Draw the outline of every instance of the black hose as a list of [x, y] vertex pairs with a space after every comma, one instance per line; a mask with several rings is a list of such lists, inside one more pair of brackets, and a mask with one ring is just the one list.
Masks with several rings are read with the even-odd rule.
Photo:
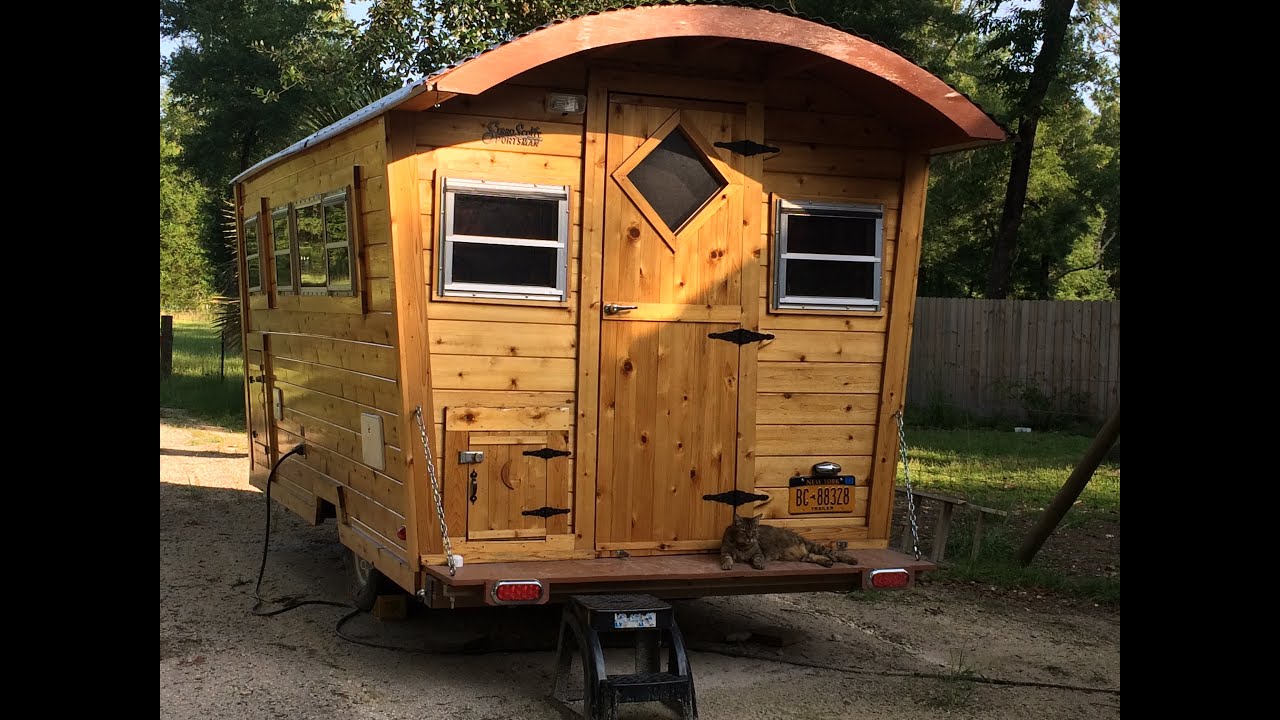
[[266, 502], [266, 519], [261, 564], [252, 596], [257, 602], [251, 610], [252, 614], [262, 617], [274, 616], [306, 605], [322, 605], [349, 608], [349, 604], [323, 600], [313, 600], [293, 601], [281, 608], [269, 611], [261, 611], [262, 606], [266, 604], [275, 604], [293, 599], [287, 597], [267, 600], [260, 596], [260, 588], [264, 576], [268, 553], [271, 529], [271, 518], [272, 512], [271, 495], [272, 481], [280, 465], [289, 457], [296, 454], [305, 456], [305, 444], [299, 444], [279, 458], [272, 468], [267, 478], [265, 494]]

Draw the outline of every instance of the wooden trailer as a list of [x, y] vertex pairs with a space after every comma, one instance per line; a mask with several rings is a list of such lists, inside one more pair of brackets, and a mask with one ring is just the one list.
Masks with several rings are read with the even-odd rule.
[[[1005, 131], [964, 95], [892, 51], [831, 26], [775, 11], [732, 6], [666, 5], [608, 11], [552, 23], [415, 82], [250, 168], [236, 179], [252, 482], [261, 489], [277, 459], [301, 443], [306, 451], [279, 464], [272, 496], [311, 524], [335, 517], [340, 538], [375, 581], [385, 577], [432, 605], [501, 602], [495, 582], [536, 579], [535, 600], [582, 591], [635, 590], [670, 596], [857, 588], [871, 582], [872, 569], [902, 569], [886, 585], [929, 566], [888, 549], [898, 445], [895, 415], [903, 401], [930, 155], [1002, 142]], [[852, 549], [861, 563], [828, 569], [790, 562], [720, 571], [716, 552], [735, 507], [824, 544]], [[415, 412], [420, 407], [441, 489], [443, 518], [438, 512]], [[448, 572], [442, 526], [464, 567]]]

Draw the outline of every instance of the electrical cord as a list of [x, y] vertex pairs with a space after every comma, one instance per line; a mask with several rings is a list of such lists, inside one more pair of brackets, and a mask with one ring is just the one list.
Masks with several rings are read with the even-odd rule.
[[1066, 690], [1079, 692], [1121, 695], [1120, 689], [1092, 687], [1033, 681], [1021, 681], [987, 677], [979, 675], [959, 675], [955, 674], [899, 671], [879, 671], [845, 667], [795, 660], [788, 660], [768, 655], [733, 651], [725, 648], [703, 643], [688, 643], [688, 650], [703, 652], [738, 658], [761, 660], [801, 667], [820, 669], [849, 674], [947, 680], [958, 680], [1000, 686], [1027, 687]]
[[[346, 608], [352, 608], [351, 604], [325, 600], [295, 600], [287, 596], [270, 600], [261, 597], [260, 591], [265, 572], [270, 540], [272, 511], [271, 494], [272, 482], [279, 467], [288, 458], [293, 455], [306, 456], [305, 444], [299, 444], [279, 458], [268, 475], [265, 492], [266, 508], [266, 521], [262, 556], [258, 576], [252, 596], [257, 602], [250, 611], [253, 615], [261, 617], [272, 617], [305, 606], [328, 606]], [[343, 632], [343, 626], [349, 621], [364, 612], [358, 608], [354, 608], [337, 622], [333, 630], [337, 636], [347, 642], [373, 648], [415, 653], [425, 651], [419, 649], [378, 643], [351, 636]], [[276, 604], [289, 601], [285, 606], [269, 611], [262, 611], [263, 605]]]
[[[267, 506], [262, 558], [256, 584], [252, 595], [257, 602], [251, 611], [255, 616], [272, 617], [307, 605], [315, 605], [352, 608], [350, 604], [324, 600], [295, 600], [280, 608], [270, 611], [260, 611], [263, 605], [274, 604], [293, 599], [286, 597], [266, 601], [260, 595], [261, 584], [264, 576], [269, 547], [272, 514], [271, 495], [272, 482], [279, 466], [289, 457], [295, 454], [305, 456], [305, 444], [299, 444], [279, 458], [268, 475], [265, 494]], [[907, 677], [941, 679], [956, 679], [957, 676], [935, 673], [871, 671], [854, 668], [845, 668], [824, 664], [782, 659], [766, 655], [732, 651], [706, 644], [692, 643], [688, 649], [731, 657], [760, 660], [851, 674], [878, 675], [888, 677]], [[1004, 686], [1033, 687], [1119, 695], [1121, 690], [1029, 681], [1020, 681], [975, 676], [962, 678], [972, 682]], [[343, 632], [343, 625], [364, 612], [356, 607], [341, 618], [334, 627], [335, 634], [344, 641], [367, 647], [417, 654], [428, 654], [426, 649], [383, 644], [350, 636]]]
[[[257, 601], [251, 610], [252, 615], [263, 617], [269, 617], [281, 614], [300, 607], [311, 605], [319, 605], [349, 608], [350, 604], [324, 600], [296, 600], [286, 597], [267, 600], [261, 597], [260, 590], [265, 571], [270, 541], [272, 508], [271, 497], [272, 480], [281, 464], [289, 457], [295, 455], [305, 456], [305, 444], [299, 444], [280, 457], [273, 466], [267, 478], [265, 494], [266, 502], [266, 519], [263, 549], [260, 567], [252, 597]], [[261, 611], [262, 606], [289, 601], [284, 607], [269, 611]]]

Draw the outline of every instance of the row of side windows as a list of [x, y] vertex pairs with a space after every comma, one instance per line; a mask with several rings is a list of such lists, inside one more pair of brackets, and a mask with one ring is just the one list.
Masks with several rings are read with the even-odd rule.
[[[445, 179], [442, 193], [441, 246], [443, 253], [439, 266], [441, 295], [555, 301], [567, 298], [569, 187], [455, 179]], [[771, 300], [773, 309], [880, 311], [883, 261], [883, 206], [853, 203], [782, 201], [777, 204], [774, 249], [774, 284]]]
[[353, 258], [357, 256], [349, 190], [342, 188], [270, 210], [268, 225], [259, 213], [244, 220], [246, 271], [249, 291], [257, 294], [265, 291], [268, 270], [264, 266], [263, 257], [272, 257], [273, 277], [277, 294], [288, 294], [348, 296], [354, 294]]
[[[443, 256], [439, 265], [441, 294], [448, 296], [559, 301], [567, 298], [569, 187], [562, 186], [451, 179], [444, 180], [441, 228]], [[782, 201], [776, 205], [772, 309], [875, 311], [880, 310], [883, 262], [883, 206], [851, 203]], [[277, 294], [350, 295], [354, 292], [352, 258], [356, 257], [348, 191], [344, 188], [271, 210], [269, 227], [257, 213], [245, 221], [246, 264], [250, 293], [264, 292], [264, 256], [271, 255]]]

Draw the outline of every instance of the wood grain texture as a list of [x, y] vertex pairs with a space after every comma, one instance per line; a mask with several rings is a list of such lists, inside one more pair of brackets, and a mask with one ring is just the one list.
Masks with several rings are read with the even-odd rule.
[[605, 218], [604, 198], [608, 172], [607, 157], [608, 87], [592, 74], [589, 81], [584, 127], [581, 263], [583, 274], [578, 306], [579, 334], [578, 339], [579, 359], [575, 381], [577, 419], [575, 441], [577, 456], [573, 481], [574, 493], [574, 547], [576, 551], [588, 552], [594, 549], [596, 530], [598, 435], [600, 416], [599, 398], [600, 386], [600, 316], [603, 269], [603, 253]]
[[574, 413], [569, 406], [527, 407], [511, 408], [501, 407], [463, 407], [446, 407], [445, 412], [445, 423], [450, 432], [457, 431], [546, 430], [571, 430], [574, 420]]
[[883, 366], [877, 363], [817, 363], [795, 362], [760, 362], [758, 392], [767, 393], [783, 392], [806, 393], [879, 393]]
[[[596, 549], [629, 546], [677, 550], [675, 543], [712, 543], [728, 524], [730, 507], [701, 499], [734, 488], [738, 462], [740, 348], [707, 335], [737, 328], [743, 317], [741, 267], [754, 244], [744, 241], [743, 158], [714, 149], [713, 142], [727, 141], [746, 129], [742, 112], [670, 107], [656, 100], [645, 104], [610, 103], [606, 169], [615, 182], [608, 183], [605, 196], [604, 272], [601, 297], [606, 302], [640, 306], [635, 310], [605, 317], [601, 325], [599, 441], [599, 473], [596, 479]], [[707, 155], [727, 186], [678, 228], [668, 229], [634, 186], [626, 187], [629, 169], [638, 166], [664, 136], [680, 131]]]
[[[391, 255], [394, 274], [392, 289], [399, 287], [398, 299], [393, 293], [383, 304], [377, 290], [384, 281], [372, 280], [367, 283], [369, 310], [381, 310], [388, 306], [394, 310], [397, 336], [396, 363], [400, 371], [401, 413], [392, 424], [404, 440], [397, 444], [402, 449], [405, 484], [406, 524], [408, 557], [415, 558], [421, 553], [442, 547], [433, 501], [426, 483], [427, 467], [415, 411], [420, 407], [425, 423], [435, 417], [431, 403], [431, 372], [430, 355], [426, 350], [427, 327], [425, 281], [422, 275], [423, 261], [418, 227], [419, 213], [416, 190], [418, 178], [413, 139], [414, 116], [406, 113], [391, 113], [386, 117], [388, 210], [391, 221]], [[419, 579], [417, 562], [410, 562], [415, 586], [407, 589], [414, 592]]]
[[888, 540], [898, 457], [898, 439], [895, 415], [904, 406], [907, 369], [910, 350], [924, 213], [928, 182], [928, 157], [908, 154], [904, 166], [905, 181], [902, 192], [902, 210], [898, 265], [899, 271], [895, 275], [890, 302], [890, 318], [875, 449], [875, 463], [871, 480], [872, 491], [868, 513], [868, 538]]

